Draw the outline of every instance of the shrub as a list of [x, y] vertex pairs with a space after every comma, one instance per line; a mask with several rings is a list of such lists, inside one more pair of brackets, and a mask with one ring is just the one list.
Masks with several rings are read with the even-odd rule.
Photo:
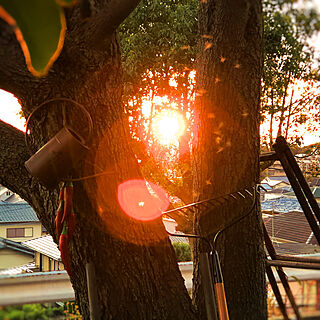
[[175, 251], [177, 259], [178, 262], [189, 261], [191, 261], [191, 251], [190, 246], [188, 243], [178, 242], [173, 242], [173, 247]]
[[24, 313], [24, 319], [27, 320], [45, 320], [49, 318], [45, 315], [46, 310], [47, 309], [39, 304], [28, 304], [22, 306], [22, 309]]
[[1, 309], [0, 307], [0, 320], [45, 320], [52, 319], [56, 316], [60, 315], [64, 315], [63, 307], [49, 307], [39, 304], [28, 304], [20, 306], [12, 306]]
[[24, 312], [21, 310], [11, 310], [5, 319], [16, 320], [24, 320]]

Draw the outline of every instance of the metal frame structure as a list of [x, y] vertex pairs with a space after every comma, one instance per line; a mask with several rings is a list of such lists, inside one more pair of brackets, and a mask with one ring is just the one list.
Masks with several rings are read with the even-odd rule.
[[233, 225], [237, 223], [249, 215], [254, 209], [256, 205], [257, 193], [259, 192], [257, 187], [253, 186], [218, 197], [204, 200], [163, 212], [163, 215], [171, 216], [169, 215], [176, 212], [184, 213], [188, 211], [194, 214], [197, 210], [203, 214], [210, 212], [214, 209], [231, 201], [245, 200], [249, 197], [251, 200], [251, 204], [249, 209], [245, 214], [238, 217], [222, 228], [216, 233], [212, 242], [207, 238], [200, 235], [188, 234], [177, 234], [166, 232], [171, 236], [175, 236], [199, 239], [207, 243], [210, 250], [200, 254], [200, 268], [201, 276], [205, 279], [204, 283], [205, 299], [206, 308], [208, 320], [229, 320], [223, 277], [221, 269], [219, 256], [216, 247], [216, 243], [221, 233]]
[[[302, 173], [284, 137], [281, 136], [276, 139], [276, 143], [273, 146], [274, 150], [273, 152], [265, 153], [260, 156], [260, 161], [273, 161], [278, 160], [280, 161], [285, 172], [310, 226], [315, 237], [320, 246], [320, 230], [319, 226], [320, 222], [320, 209], [311, 191], [309, 186]], [[264, 236], [266, 249], [270, 258], [266, 260], [266, 270], [269, 281], [274, 293], [280, 309], [285, 320], [289, 319], [285, 305], [283, 301], [276, 281], [272, 270], [272, 266], [276, 267], [277, 272], [293, 309], [297, 320], [302, 319], [297, 305], [291, 290], [286, 276], [282, 268], [284, 267], [311, 269], [320, 269], [320, 261], [315, 259], [285, 255], [278, 255], [274, 247], [266, 229], [264, 225]]]
[[[222, 274], [218, 255], [215, 249], [215, 243], [220, 234], [228, 228], [243, 219], [253, 211], [256, 201], [256, 193], [259, 192], [255, 187], [251, 187], [215, 198], [207, 199], [164, 212], [163, 214], [170, 216], [171, 213], [177, 212], [184, 213], [188, 211], [192, 213], [199, 212], [203, 214], [210, 212], [216, 207], [223, 206], [226, 202], [246, 199], [249, 196], [254, 199], [253, 204], [248, 212], [244, 215], [236, 219], [217, 232], [212, 243], [206, 238], [199, 235], [185, 235], [168, 233], [169, 235], [174, 236], [194, 238], [198, 238], [209, 244], [210, 251], [200, 258], [201, 275], [207, 280], [204, 288], [205, 292], [206, 304], [208, 319], [217, 320], [219, 315], [219, 319], [228, 319], [228, 314], [224, 289], [219, 292], [217, 288], [219, 284], [223, 284]], [[275, 151], [262, 154], [259, 161], [272, 161], [279, 160], [281, 163], [298, 200], [315, 237], [320, 245], [320, 209], [286, 141], [283, 137], [278, 137], [274, 146]], [[285, 320], [289, 320], [289, 317], [273, 272], [272, 267], [276, 267], [276, 271], [298, 320], [302, 319], [297, 305], [288, 282], [287, 277], [282, 267], [310, 269], [320, 269], [320, 264], [319, 260], [302, 257], [296, 257], [288, 255], [278, 255], [275, 249], [264, 225], [263, 224], [265, 246], [269, 256], [266, 255], [266, 272], [280, 309]], [[253, 188], [253, 193], [249, 190]]]

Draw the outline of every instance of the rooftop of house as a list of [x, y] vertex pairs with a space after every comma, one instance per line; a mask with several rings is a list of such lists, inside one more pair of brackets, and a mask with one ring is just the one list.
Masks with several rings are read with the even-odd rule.
[[5, 238], [0, 237], [0, 250], [3, 249], [9, 249], [21, 252], [27, 254], [32, 255], [34, 254], [34, 250], [31, 249], [18, 242], [13, 241]]
[[308, 256], [312, 255], [320, 261], [320, 246], [316, 245], [312, 245], [303, 243], [273, 243], [274, 246], [277, 253], [277, 254], [284, 255], [308, 255]]
[[316, 177], [311, 177], [310, 185], [313, 186], [320, 186], [320, 178]]
[[55, 260], [60, 261], [61, 261], [60, 252], [57, 245], [53, 240], [52, 236], [48, 235], [45, 235], [45, 236], [22, 242], [24, 246], [25, 246], [33, 250], [49, 257]]
[[301, 206], [296, 198], [288, 198], [283, 196], [272, 199], [268, 199], [264, 201], [261, 203], [261, 207], [262, 211], [274, 211], [282, 213], [294, 211], [297, 211], [302, 212]]
[[284, 184], [289, 186], [290, 184], [287, 177], [278, 176], [274, 177], [270, 176], [268, 177], [267, 177], [261, 181], [261, 184], [266, 184], [273, 188], [280, 184]]
[[313, 234], [308, 222], [303, 212], [295, 211], [284, 213], [278, 213], [273, 215], [265, 216], [264, 221], [266, 228], [270, 237], [274, 239], [278, 242], [291, 242], [297, 244], [296, 243], [317, 245], [317, 241]]
[[320, 187], [314, 187], [313, 191], [312, 192], [315, 198], [320, 198]]
[[[316, 199], [320, 199], [320, 187], [319, 187], [315, 186], [317, 187], [312, 187], [310, 188], [313, 194]], [[289, 191], [291, 192], [287, 192], [285, 195], [285, 196], [292, 197], [296, 197], [295, 193], [293, 192], [295, 191]]]
[[[174, 233], [177, 235], [174, 236], [170, 235], [169, 238], [172, 243], [176, 242], [183, 243], [189, 243], [189, 239], [183, 235], [185, 234], [179, 231], [178, 231]], [[182, 234], [181, 235], [181, 236], [178, 235]]]
[[17, 194], [5, 187], [1, 185], [0, 186], [0, 203], [3, 202], [10, 203], [14, 203], [21, 202], [25, 203], [27, 202], [23, 199]]
[[268, 191], [273, 189], [272, 188], [268, 183], [266, 183], [262, 182], [261, 185], [264, 189]]
[[162, 220], [167, 231], [173, 234], [175, 234], [174, 236], [170, 235], [169, 238], [172, 243], [174, 242], [178, 242], [189, 243], [189, 239], [186, 237], [185, 237], [183, 232], [179, 231], [176, 230], [177, 225], [176, 221], [170, 218], [162, 218]]
[[4, 202], [9, 203], [26, 203], [26, 201], [24, 200], [18, 195], [14, 193], [10, 195]]
[[39, 220], [35, 212], [31, 206], [29, 204], [25, 203], [9, 203], [1, 202], [0, 205], [0, 224], [9, 223], [33, 222], [39, 222]]
[[267, 178], [271, 181], [278, 181], [285, 182], [289, 184], [289, 180], [287, 176], [270, 176]]

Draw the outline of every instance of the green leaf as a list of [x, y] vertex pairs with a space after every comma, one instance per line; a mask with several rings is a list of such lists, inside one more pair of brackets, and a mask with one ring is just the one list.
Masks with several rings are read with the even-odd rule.
[[15, 29], [17, 38], [24, 53], [28, 68], [33, 75], [38, 76], [42, 76], [46, 74], [53, 63], [58, 57], [63, 46], [64, 36], [66, 27], [64, 14], [60, 6], [53, 0], [4, 0], [0, 0], [0, 4], [4, 10], [0, 10], [0, 17], [4, 18], [8, 23], [15, 26], [15, 22], [18, 28]]

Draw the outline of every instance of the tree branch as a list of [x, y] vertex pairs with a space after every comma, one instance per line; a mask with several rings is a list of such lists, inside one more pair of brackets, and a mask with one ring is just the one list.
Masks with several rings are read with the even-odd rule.
[[[15, 94], [19, 98], [24, 96], [31, 88], [35, 88], [39, 89], [39, 95], [43, 98], [34, 102], [34, 106], [55, 95], [49, 85], [50, 79], [55, 77], [58, 72], [63, 87], [63, 82], [69, 83], [74, 80], [74, 70], [82, 70], [76, 65], [82, 65], [89, 61], [87, 72], [92, 72], [100, 66], [101, 59], [106, 59], [105, 49], [109, 47], [113, 36], [117, 28], [124, 20], [137, 6], [140, 0], [111, 0], [105, 6], [98, 9], [96, 13], [91, 15], [91, 18], [84, 20], [81, 16], [80, 8], [76, 6], [66, 10], [67, 24], [67, 31], [63, 50], [46, 77], [40, 78], [35, 77], [28, 71], [23, 53], [17, 40], [12, 27], [4, 21], [0, 19], [0, 88]], [[104, 50], [100, 54], [94, 49]], [[83, 78], [83, 74], [77, 76]], [[101, 57], [102, 53], [105, 57]], [[15, 81], [11, 81], [14, 77]]]
[[24, 136], [23, 132], [4, 122], [0, 120], [0, 164], [1, 170], [0, 183], [4, 185], [10, 189], [15, 192], [22, 190], [21, 196], [28, 201], [28, 196], [29, 192], [26, 190], [31, 182], [30, 177], [27, 172], [24, 166], [24, 163], [29, 157], [24, 140]]
[[39, 217], [42, 217], [41, 222], [52, 235], [54, 232], [54, 226], [53, 222], [54, 218], [53, 214], [56, 204], [56, 198], [53, 191], [48, 191], [39, 184], [27, 171], [24, 166], [24, 163], [30, 156], [25, 144], [23, 132], [0, 120], [0, 183], [14, 192], [18, 194], [30, 204], [35, 210]]
[[[107, 3], [106, 7], [102, 10], [95, 16], [91, 20], [88, 26], [89, 29], [93, 31], [86, 35], [88, 36], [88, 45], [97, 48], [105, 47], [109, 42], [113, 34], [120, 25], [126, 18], [137, 6], [141, 0], [112, 0]], [[91, 25], [95, 26], [92, 29]]]
[[[37, 78], [33, 77], [31, 73], [28, 71], [23, 53], [14, 33], [13, 28], [0, 18], [0, 88], [15, 94], [19, 94], [21, 89], [27, 84], [31, 82], [34, 83], [39, 81]], [[11, 81], [14, 77], [15, 81]]]

